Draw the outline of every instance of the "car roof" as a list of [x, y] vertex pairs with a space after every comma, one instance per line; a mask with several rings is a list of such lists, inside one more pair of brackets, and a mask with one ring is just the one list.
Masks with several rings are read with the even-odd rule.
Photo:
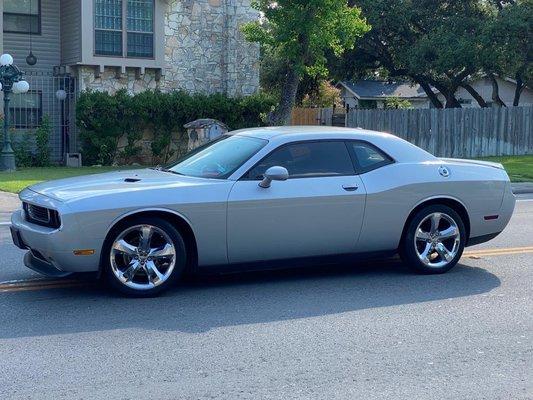
[[384, 151], [395, 160], [405, 162], [416, 162], [431, 161], [436, 159], [433, 155], [403, 139], [389, 133], [368, 130], [360, 128], [348, 128], [324, 126], [284, 126], [280, 127], [267, 127], [243, 129], [229, 132], [230, 135], [247, 136], [267, 140], [279, 145], [285, 143], [300, 141], [331, 139], [354, 140], [368, 141]]
[[325, 126], [281, 126], [277, 127], [272, 127], [250, 128], [233, 131], [228, 133], [234, 135], [255, 137], [269, 140], [276, 137], [287, 135], [295, 136], [296, 135], [305, 135], [307, 138], [311, 136], [316, 136], [316, 138], [328, 138], [328, 136], [337, 136], [343, 138], [350, 137], [362, 140], [374, 136], [384, 137], [384, 135], [393, 136], [386, 133], [367, 130], [360, 128], [349, 128]]

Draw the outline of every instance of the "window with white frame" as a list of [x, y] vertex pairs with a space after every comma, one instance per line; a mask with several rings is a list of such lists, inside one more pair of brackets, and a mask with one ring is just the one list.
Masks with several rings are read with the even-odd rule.
[[40, 34], [41, 32], [41, 0], [4, 0], [3, 13], [3, 31], [11, 33]]
[[154, 54], [154, 0], [95, 0], [95, 54], [106, 56], [125, 56], [135, 58], [153, 58]]

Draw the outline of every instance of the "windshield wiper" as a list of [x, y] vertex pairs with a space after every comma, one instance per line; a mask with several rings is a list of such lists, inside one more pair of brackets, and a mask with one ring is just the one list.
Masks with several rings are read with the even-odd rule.
[[161, 166], [157, 166], [152, 168], [151, 169], [159, 171], [164, 172], [170, 173], [178, 175], [183, 175], [183, 174], [172, 170]]

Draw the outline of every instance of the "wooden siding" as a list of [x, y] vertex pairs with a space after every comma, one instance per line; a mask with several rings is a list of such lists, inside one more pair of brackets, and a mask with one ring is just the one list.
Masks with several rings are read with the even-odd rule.
[[439, 157], [453, 157], [468, 158], [488, 156], [533, 154], [533, 105], [524, 107], [435, 109], [383, 110], [350, 110], [347, 119], [347, 126], [389, 132], [401, 137]]
[[61, 0], [61, 30], [61, 63], [65, 65], [70, 65], [75, 64], [81, 61], [81, 45], [82, 41], [81, 34], [81, 0]]
[[41, 35], [32, 34], [33, 48], [33, 52], [38, 60], [36, 66], [28, 66], [25, 60], [29, 52], [29, 44], [30, 38], [29, 34], [11, 33], [3, 33], [3, 51], [10, 54], [14, 57], [15, 63], [25, 71], [30, 72], [47, 72], [52, 71], [53, 66], [59, 66], [61, 59], [60, 32], [60, 5], [58, 0], [41, 0]]

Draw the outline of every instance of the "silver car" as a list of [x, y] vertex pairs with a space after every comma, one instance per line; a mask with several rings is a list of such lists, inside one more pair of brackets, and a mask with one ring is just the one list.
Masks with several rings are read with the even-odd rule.
[[129, 295], [151, 296], [169, 287], [187, 271], [224, 271], [241, 268], [271, 268], [287, 261], [294, 265], [297, 260], [330, 261], [332, 257], [379, 255], [397, 253], [416, 271], [430, 274], [446, 272], [458, 262], [465, 247], [490, 240], [504, 229], [511, 217], [515, 203], [508, 176], [501, 164], [473, 160], [441, 159], [393, 135], [365, 130], [324, 127], [273, 127], [235, 131], [197, 149], [169, 167], [117, 172], [60, 180], [34, 185], [20, 193], [23, 208], [12, 215], [12, 236], [16, 245], [28, 251], [24, 258], [25, 266], [49, 276], [62, 277], [73, 273], [97, 271], [114, 287]]

